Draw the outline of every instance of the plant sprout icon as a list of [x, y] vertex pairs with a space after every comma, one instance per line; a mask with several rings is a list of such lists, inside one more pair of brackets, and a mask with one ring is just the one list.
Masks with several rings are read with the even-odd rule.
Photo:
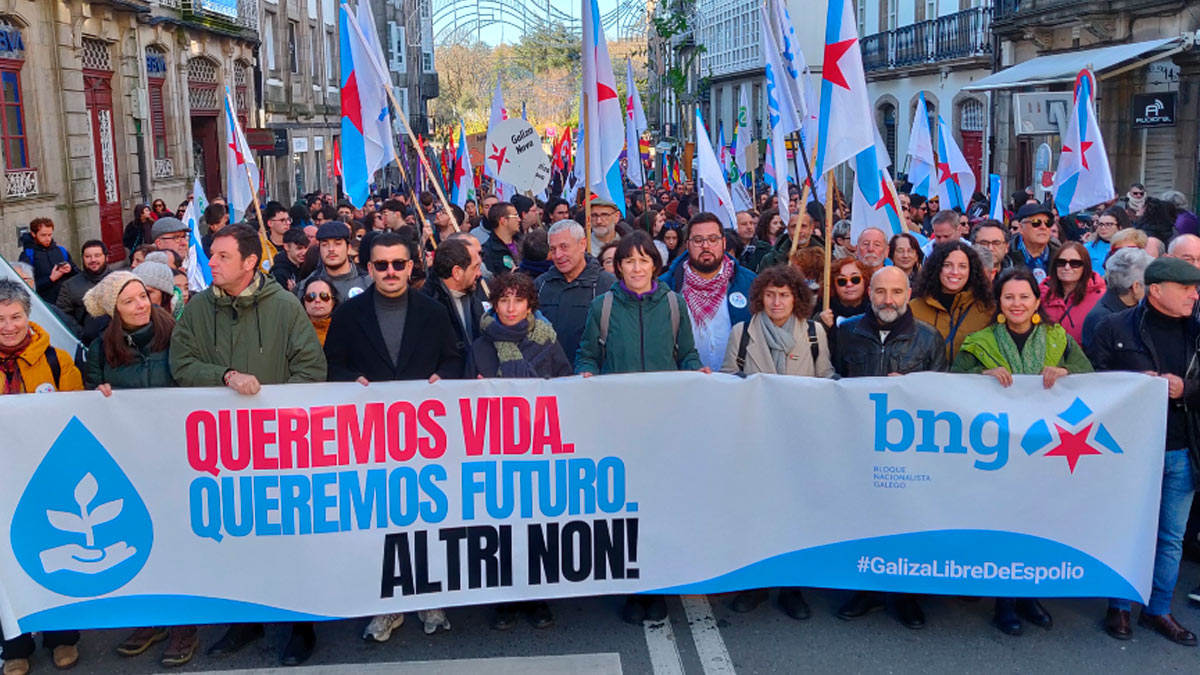
[[47, 519], [56, 530], [84, 535], [85, 547], [72, 543], [45, 550], [40, 555], [45, 571], [49, 573], [64, 570], [88, 574], [95, 574], [111, 568], [132, 556], [137, 551], [122, 541], [103, 548], [97, 548], [95, 542], [95, 527], [116, 519], [122, 513], [123, 499], [117, 499], [89, 508], [98, 493], [98, 483], [92, 473], [86, 473], [73, 490], [74, 499], [79, 508], [78, 513], [50, 510], [46, 511]]

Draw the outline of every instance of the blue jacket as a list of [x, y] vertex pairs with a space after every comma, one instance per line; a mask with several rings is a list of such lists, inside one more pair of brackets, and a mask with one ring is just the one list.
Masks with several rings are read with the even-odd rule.
[[[752, 315], [749, 302], [751, 285], [756, 277], [755, 273], [735, 261], [735, 269], [727, 291], [727, 307], [732, 325], [751, 320]], [[688, 255], [681, 255], [670, 266], [665, 274], [660, 277], [659, 281], [675, 292], [682, 294], [684, 274], [683, 262], [688, 259]], [[727, 259], [733, 260], [730, 256], [726, 255]]]

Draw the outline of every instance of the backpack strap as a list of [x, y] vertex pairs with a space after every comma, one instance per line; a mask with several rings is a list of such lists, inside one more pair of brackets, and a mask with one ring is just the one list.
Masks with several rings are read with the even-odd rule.
[[45, 356], [52, 375], [55, 390], [60, 390], [61, 366], [56, 348], [50, 345], [45, 352]]
[[672, 291], [668, 291], [668, 300], [673, 338], [673, 357], [678, 363], [678, 337], [680, 321], [680, 311], [676, 294]]
[[599, 365], [602, 370], [606, 355], [606, 347], [613, 304], [613, 293], [611, 291], [604, 293], [601, 299], [601, 310], [599, 330], [600, 331], [599, 340], [601, 351], [601, 357]]
[[819, 344], [814, 320], [807, 320], [807, 330], [808, 338], [814, 369], [816, 368], [819, 351]]
[[740, 374], [744, 374], [749, 341], [750, 340], [749, 331], [750, 322], [746, 321], [740, 340], [736, 358], [736, 365]]

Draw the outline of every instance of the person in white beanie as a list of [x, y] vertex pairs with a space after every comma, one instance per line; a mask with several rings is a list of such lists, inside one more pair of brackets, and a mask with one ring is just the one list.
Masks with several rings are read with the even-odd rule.
[[152, 302], [168, 311], [172, 316], [177, 318], [176, 308], [178, 304], [175, 300], [176, 290], [174, 279], [174, 273], [168, 265], [157, 260], [151, 260], [149, 258], [132, 271], [145, 283]]

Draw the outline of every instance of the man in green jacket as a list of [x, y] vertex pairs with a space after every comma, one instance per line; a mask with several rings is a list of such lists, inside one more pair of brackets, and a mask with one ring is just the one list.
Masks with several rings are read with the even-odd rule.
[[[172, 334], [170, 362], [173, 377], [180, 386], [226, 386], [244, 395], [256, 395], [263, 384], [322, 382], [326, 380], [326, 361], [316, 333], [297, 298], [258, 270], [263, 248], [257, 232], [247, 225], [230, 225], [213, 234], [210, 262], [213, 286], [191, 297]], [[315, 632], [311, 623], [295, 623], [280, 656], [283, 665], [299, 665], [309, 658], [315, 645]], [[262, 624], [234, 624], [208, 653], [217, 656], [232, 654], [265, 634]]]

